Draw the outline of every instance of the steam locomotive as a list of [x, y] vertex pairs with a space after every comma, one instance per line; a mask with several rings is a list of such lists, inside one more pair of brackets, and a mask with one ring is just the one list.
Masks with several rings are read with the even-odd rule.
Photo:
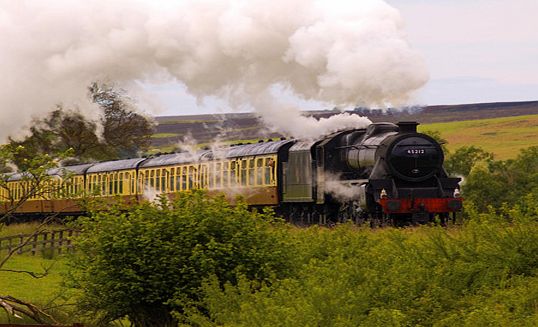
[[368, 128], [340, 132], [314, 142], [299, 143], [293, 144], [283, 156], [283, 177], [282, 205], [291, 217], [299, 217], [300, 222], [312, 223], [312, 217], [321, 219], [321, 223], [350, 220], [360, 223], [367, 220], [375, 224], [406, 225], [433, 221], [437, 216], [442, 223], [446, 222], [451, 212], [454, 220], [456, 213], [462, 209], [462, 201], [459, 191], [460, 178], [449, 178], [442, 165], [444, 158], [442, 148], [434, 139], [425, 134], [417, 133], [417, 122], [401, 122], [396, 125], [391, 123], [373, 123]]
[[[279, 140], [237, 145], [216, 150], [202, 150], [196, 153], [178, 153], [65, 167], [50, 171], [52, 187], [48, 193], [30, 198], [15, 210], [15, 214], [24, 215], [55, 213], [74, 215], [81, 214], [84, 210], [80, 205], [81, 199], [90, 196], [99, 197], [106, 201], [122, 201], [129, 203], [144, 201], [158, 193], [174, 198], [178, 193], [198, 189], [206, 189], [209, 194], [224, 194], [232, 200], [240, 194], [251, 207], [270, 206], [291, 222], [299, 224], [329, 224], [351, 220], [360, 223], [405, 225], [431, 221], [437, 217], [443, 222], [462, 209], [462, 200], [459, 193], [459, 178], [448, 177], [442, 165], [444, 157], [441, 147], [432, 137], [416, 132], [417, 122], [401, 122], [397, 124], [387, 123], [373, 123], [366, 128], [342, 131], [314, 140]], [[9, 211], [28, 185], [22, 174], [15, 174], [10, 177], [7, 189], [0, 190], [0, 199], [12, 198], [0, 204], [0, 211]]]

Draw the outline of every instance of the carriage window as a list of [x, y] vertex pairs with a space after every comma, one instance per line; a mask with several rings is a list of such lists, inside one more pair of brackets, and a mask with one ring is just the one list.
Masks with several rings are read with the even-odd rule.
[[195, 168], [191, 166], [189, 166], [188, 168], [187, 166], [188, 174], [188, 182], [187, 189], [189, 190], [193, 188], [195, 184], [195, 177], [196, 179], [195, 172]]
[[94, 193], [98, 193], [99, 191], [99, 182], [98, 175], [94, 175], [93, 177], [92, 186], [92, 192]]
[[235, 186], [237, 183], [237, 163], [235, 160], [230, 162], [230, 186]]
[[178, 167], [176, 170], [176, 188], [179, 192], [180, 191], [184, 190], [184, 186], [183, 184], [184, 178], [183, 173], [184, 175], [184, 171], [183, 167]]
[[170, 192], [174, 192], [176, 191], [176, 187], [174, 181], [175, 183], [175, 176], [176, 170], [175, 168], [171, 168], [170, 170], [169, 179], [169, 190]]
[[93, 177], [92, 184], [92, 193], [98, 193], [99, 191], [99, 182], [98, 175], [94, 175]]
[[262, 158], [258, 158], [257, 160], [256, 158], [256, 177], [255, 175], [256, 180], [256, 182], [255, 180], [256, 185], [262, 185], [264, 184], [263, 177], [263, 160]]
[[188, 175], [187, 166], [186, 168], [185, 166], [181, 168], [181, 181], [180, 179], [181, 185], [181, 189], [182, 191], [187, 190], [187, 185]]
[[113, 173], [115, 174], [111, 175], [113, 186], [113, 192], [110, 193], [114, 194], [118, 194], [118, 175], [117, 173]]
[[270, 158], [268, 158], [267, 160], [266, 158], [265, 177], [265, 181], [266, 185], [273, 184], [274, 175], [274, 169], [275, 163], [274, 159]]
[[198, 183], [197, 188], [204, 189], [202, 188], [207, 188], [207, 164], [203, 164], [199, 166], [199, 170]]
[[155, 171], [153, 170], [150, 171], [149, 181], [150, 182], [149, 185], [152, 189], [153, 188], [155, 187]]
[[240, 175], [240, 184], [243, 185], [247, 185], [247, 173], [248, 171], [247, 160], [241, 160]]
[[106, 175], [102, 175], [101, 186], [101, 194], [106, 195], [108, 194], [108, 179]]
[[168, 184], [170, 172], [166, 169], [164, 169], [162, 170], [161, 181], [162, 191], [165, 192], [169, 192], [169, 186]]
[[160, 185], [161, 177], [160, 179], [161, 171], [159, 169], [155, 171], [155, 187], [154, 187], [156, 191], [160, 191], [161, 190]]
[[248, 173], [247, 171], [248, 179], [248, 185], [255, 185], [255, 159], [249, 159], [248, 162]]
[[123, 173], [119, 173], [118, 176], [118, 190], [119, 194], [123, 194], [123, 183], [124, 175]]
[[222, 168], [223, 164], [219, 162], [220, 163], [216, 163], [215, 166], [216, 167], [214, 172], [215, 176], [215, 187], [218, 188], [222, 187]]
[[207, 168], [206, 172], [207, 178], [207, 185], [208, 189], [213, 189], [215, 186], [215, 164], [214, 162], [212, 163], [207, 164], [206, 168]]
[[105, 188], [104, 190], [105, 185], [104, 184], [104, 180], [105, 180], [103, 175], [99, 174], [98, 177], [98, 190], [99, 194], [104, 195], [105, 193]]
[[230, 171], [229, 166], [230, 168], [230, 163], [231, 162], [227, 161], [223, 163], [222, 164], [222, 187], [227, 188], [225, 187], [229, 187], [230, 183]]

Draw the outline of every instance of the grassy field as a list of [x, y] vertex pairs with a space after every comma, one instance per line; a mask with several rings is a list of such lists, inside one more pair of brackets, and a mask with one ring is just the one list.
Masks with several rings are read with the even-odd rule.
[[177, 133], [155, 133], [157, 134], [153, 134], [151, 137], [156, 139], [161, 138], [175, 137], [181, 135]]
[[442, 137], [448, 141], [448, 148], [451, 152], [464, 145], [473, 145], [482, 147], [485, 150], [494, 153], [496, 159], [504, 159], [515, 158], [520, 150], [532, 146], [538, 146], [538, 115], [528, 115], [526, 116], [519, 116], [477, 120], [461, 121], [455, 122], [427, 124], [419, 126], [419, 131], [439, 131]]
[[[43, 278], [34, 278], [25, 273], [19, 273], [4, 271], [0, 271], [0, 295], [5, 296], [11, 296], [37, 305], [42, 308], [51, 308], [65, 305], [69, 297], [62, 286], [63, 275], [67, 270], [67, 259], [64, 257], [56, 257], [52, 259], [47, 259], [40, 256], [20, 255], [14, 255], [6, 264], [2, 269], [17, 270], [23, 270], [41, 274], [48, 268], [48, 272]], [[0, 310], [0, 323], [14, 322], [19, 323], [31, 323], [32, 321], [28, 319], [19, 320], [13, 317], [8, 317], [4, 310]], [[57, 309], [52, 311], [58, 312], [57, 318], [62, 316]]]
[[[16, 235], [21, 234], [30, 234], [34, 232], [38, 227], [41, 224], [37, 222], [30, 222], [32, 223], [27, 223], [6, 225], [0, 224], [0, 237]], [[56, 230], [65, 229], [66, 227], [65, 225], [57, 224], [50, 224], [43, 227], [43, 230]]]
[[[62, 288], [62, 275], [67, 271], [67, 259], [63, 256], [56, 256], [48, 259], [41, 256], [42, 255], [33, 256], [26, 254], [24, 255], [15, 255], [9, 259], [0, 272], [0, 295], [4, 296], [8, 295], [44, 307], [48, 307], [64, 302], [59, 295], [66, 295]], [[29, 234], [35, 231], [40, 223], [33, 223], [13, 224], [6, 226], [0, 224], [0, 237], [22, 234]], [[41, 275], [48, 270], [48, 273], [40, 278], [33, 278], [28, 273], [11, 272], [5, 270], [26, 271]], [[46, 230], [64, 229], [65, 225], [54, 224], [46, 226]], [[3, 310], [0, 310], [0, 322], [9, 322], [8, 318]], [[0, 259], [3, 259], [6, 254], [5, 250], [0, 252]], [[16, 319], [11, 322], [32, 322], [28, 320], [20, 321]]]
[[0, 271], [0, 289], [2, 295], [10, 295], [33, 303], [46, 304], [57, 298], [62, 292], [61, 286], [62, 278], [62, 274], [67, 270], [65, 257], [58, 257], [51, 259], [46, 259], [40, 256], [20, 255], [14, 255], [6, 264], [2, 269], [17, 270], [24, 270], [33, 272], [41, 275], [47, 269], [49, 269], [48, 274], [41, 278], [34, 278], [25, 273], [17, 273], [4, 271]]

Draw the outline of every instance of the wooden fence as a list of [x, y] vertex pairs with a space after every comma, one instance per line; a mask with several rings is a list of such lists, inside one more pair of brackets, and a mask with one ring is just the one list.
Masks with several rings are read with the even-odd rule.
[[0, 237], [0, 252], [5, 251], [9, 252], [14, 251], [18, 254], [29, 252], [33, 255], [37, 253], [43, 253], [47, 252], [50, 254], [69, 252], [73, 250], [72, 238], [78, 234], [78, 231], [70, 229], [64, 229], [62, 230], [46, 231], [35, 234], [21, 234], [10, 236]]

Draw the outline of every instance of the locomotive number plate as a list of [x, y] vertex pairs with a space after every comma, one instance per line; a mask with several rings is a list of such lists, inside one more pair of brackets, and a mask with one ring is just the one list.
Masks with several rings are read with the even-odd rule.
[[407, 154], [425, 154], [426, 151], [423, 149], [408, 149], [407, 152]]

